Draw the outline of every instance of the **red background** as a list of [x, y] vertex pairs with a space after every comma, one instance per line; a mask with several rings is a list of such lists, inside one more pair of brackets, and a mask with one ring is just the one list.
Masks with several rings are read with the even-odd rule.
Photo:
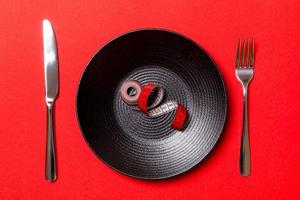
[[[299, 29], [300, 2], [295, 0], [288, 1], [276, 0], [211, 1], [205, 0], [163, 0], [159, 1], [125, 0], [87, 0], [83, 1], [39, 0], [0, 0], [0, 114], [1, 118], [0, 133], [0, 199], [163, 199], [298, 199], [300, 195], [300, 150], [299, 143], [300, 89], [299, 84], [300, 78]], [[209, 158], [203, 163], [184, 175], [169, 180], [157, 181], [143, 181], [127, 177], [112, 170], [98, 160], [85, 143], [77, 124], [75, 108], [76, 87], [86, 64], [99, 47], [118, 35], [131, 30], [148, 27], [156, 27], [174, 30], [191, 38], [208, 51], [217, 64], [224, 78], [228, 90], [229, 106], [228, 120], [220, 141]], [[58, 179], [56, 183], [47, 183], [44, 178], [46, 111], [44, 100], [42, 25], [42, 18], [50, 19], [56, 31], [60, 61], [60, 95], [56, 105], [56, 136], [58, 167]], [[235, 79], [234, 64], [237, 42], [239, 37], [254, 37], [256, 45], [255, 77], [250, 86], [250, 127], [252, 162], [252, 173], [250, 177], [240, 177], [238, 170], [238, 160], [241, 132], [242, 108], [242, 92], [240, 83]]]

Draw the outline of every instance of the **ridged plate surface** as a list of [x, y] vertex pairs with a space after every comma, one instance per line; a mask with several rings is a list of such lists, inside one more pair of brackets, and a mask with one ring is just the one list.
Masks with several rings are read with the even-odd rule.
[[[88, 64], [83, 74], [79, 85], [77, 97], [77, 114], [80, 126], [85, 140], [96, 155], [111, 167], [127, 175], [144, 179], [160, 179], [175, 176], [188, 170], [200, 162], [211, 150], [216, 143], [222, 131], [226, 117], [227, 105], [226, 92], [222, 78], [216, 66], [209, 56], [195, 43], [183, 36], [173, 32], [156, 29], [149, 29], [127, 33], [111, 41], [97, 52]], [[173, 130], [170, 125], [175, 113], [170, 113], [154, 119], [150, 118], [123, 102], [119, 94], [120, 87], [124, 80], [137, 80], [143, 84], [152, 83], [157, 84], [165, 89], [165, 101], [170, 100], [178, 101], [188, 109], [188, 118], [186, 128], [182, 131]]]

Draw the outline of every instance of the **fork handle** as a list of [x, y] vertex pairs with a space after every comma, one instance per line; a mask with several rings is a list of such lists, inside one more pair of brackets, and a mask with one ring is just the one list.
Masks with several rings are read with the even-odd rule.
[[47, 137], [46, 156], [46, 167], [45, 171], [46, 179], [51, 182], [55, 181], [56, 179], [56, 158], [55, 151], [54, 136], [53, 117], [53, 104], [51, 103], [49, 104], [47, 104]]
[[243, 87], [244, 99], [243, 105], [244, 109], [243, 114], [243, 124], [242, 135], [240, 151], [240, 155], [239, 164], [240, 172], [242, 176], [249, 176], [250, 174], [251, 167], [250, 158], [250, 149], [249, 138], [248, 119], [248, 85], [244, 85]]

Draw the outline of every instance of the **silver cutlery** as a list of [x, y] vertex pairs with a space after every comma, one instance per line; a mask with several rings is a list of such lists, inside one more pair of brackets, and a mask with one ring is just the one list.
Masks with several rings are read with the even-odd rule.
[[56, 164], [56, 158], [54, 136], [53, 116], [54, 108], [54, 103], [56, 99], [58, 92], [58, 67], [57, 48], [55, 35], [52, 27], [50, 22], [46, 18], [43, 22], [43, 36], [44, 58], [44, 64], [45, 86], [45, 91], [46, 99], [45, 97], [47, 108], [47, 135], [46, 158], [46, 164], [45, 175], [47, 180], [51, 182], [55, 181], [57, 177]]
[[243, 89], [243, 95], [244, 99], [243, 104], [243, 122], [242, 135], [240, 151], [239, 168], [241, 175], [245, 176], [249, 176], [251, 171], [250, 148], [249, 139], [248, 116], [248, 86], [251, 81], [253, 77], [254, 71], [254, 39], [250, 40], [239, 40], [238, 45], [236, 58], [235, 69], [237, 79], [241, 82]]

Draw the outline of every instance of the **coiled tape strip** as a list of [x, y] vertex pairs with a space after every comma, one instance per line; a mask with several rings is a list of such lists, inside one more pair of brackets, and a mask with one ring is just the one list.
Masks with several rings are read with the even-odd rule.
[[[163, 88], [151, 83], [146, 85], [143, 87], [140, 86], [139, 82], [133, 80], [127, 81], [122, 85], [120, 92], [122, 99], [127, 103], [131, 105], [137, 104], [139, 109], [151, 118], [155, 118], [173, 111], [176, 110], [175, 116], [171, 124], [171, 127], [178, 130], [182, 130], [186, 121], [187, 117], [187, 111], [185, 107], [178, 103], [174, 101], [169, 101], [161, 104], [164, 96], [164, 92]], [[149, 102], [150, 96], [152, 100], [149, 106]]]

